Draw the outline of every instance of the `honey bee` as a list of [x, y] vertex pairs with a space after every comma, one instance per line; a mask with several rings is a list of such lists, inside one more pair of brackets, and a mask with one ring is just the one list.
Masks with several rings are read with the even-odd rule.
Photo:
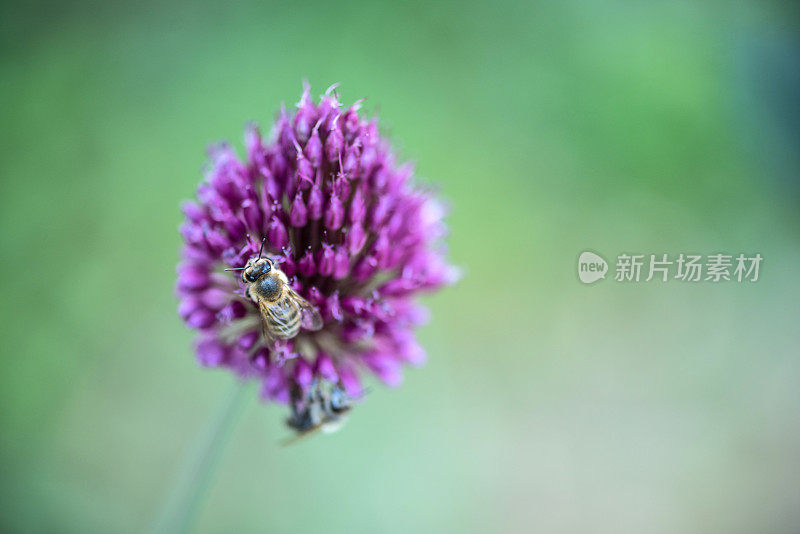
[[326, 381], [315, 380], [305, 395], [301, 393], [297, 387], [292, 393], [293, 400], [291, 416], [286, 420], [287, 425], [296, 432], [296, 435], [284, 441], [284, 445], [291, 443], [303, 437], [319, 431], [326, 433], [334, 432], [342, 426], [346, 420], [347, 414], [352, 407], [355, 400], [348, 395], [340, 384]]
[[293, 339], [300, 331], [301, 327], [312, 331], [319, 330], [323, 324], [319, 311], [290, 287], [286, 274], [272, 260], [262, 256], [265, 239], [262, 239], [261, 248], [257, 257], [250, 258], [245, 267], [236, 269], [224, 269], [228, 271], [242, 270], [241, 279], [246, 286], [245, 295], [257, 304], [262, 318], [262, 331], [266, 344], [271, 345], [274, 341]]

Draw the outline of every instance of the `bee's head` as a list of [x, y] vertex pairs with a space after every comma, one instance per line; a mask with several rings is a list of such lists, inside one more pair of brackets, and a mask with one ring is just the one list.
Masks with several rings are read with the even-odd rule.
[[242, 273], [242, 281], [245, 283], [252, 283], [259, 279], [262, 276], [269, 273], [272, 270], [273, 262], [267, 258], [250, 258]]
[[[273, 269], [274, 262], [268, 258], [262, 257], [266, 236], [261, 240], [261, 247], [258, 256], [250, 258], [244, 267], [223, 269], [226, 271], [242, 271], [241, 279], [244, 284], [255, 283], [258, 279], [267, 274]], [[249, 233], [247, 237], [249, 238]]]

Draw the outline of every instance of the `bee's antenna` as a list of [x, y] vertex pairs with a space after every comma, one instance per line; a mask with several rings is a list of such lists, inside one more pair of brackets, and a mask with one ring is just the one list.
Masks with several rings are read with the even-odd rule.
[[262, 240], [260, 249], [258, 257], [260, 259], [262, 255], [266, 238], [265, 236]]
[[242, 268], [227, 268], [223, 270], [225, 271], [232, 271], [243, 270], [246, 268], [244, 267]]

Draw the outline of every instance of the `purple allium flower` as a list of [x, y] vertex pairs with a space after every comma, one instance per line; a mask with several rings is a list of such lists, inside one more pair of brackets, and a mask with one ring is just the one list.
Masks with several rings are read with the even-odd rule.
[[[426, 310], [413, 302], [416, 295], [454, 282], [457, 271], [446, 263], [440, 240], [444, 235], [443, 208], [431, 193], [413, 184], [411, 166], [397, 166], [388, 142], [379, 135], [377, 122], [359, 117], [359, 102], [343, 110], [332, 86], [317, 105], [312, 102], [307, 85], [294, 115], [281, 111], [270, 142], [264, 142], [256, 126], [248, 126], [245, 136], [246, 158], [242, 162], [229, 144], [210, 147], [210, 162], [197, 193], [198, 201], [183, 204], [186, 219], [180, 230], [185, 242], [177, 279], [180, 315], [190, 327], [197, 330], [196, 353], [201, 366], [229, 368], [242, 377], [260, 380], [264, 399], [296, 403], [319, 381], [337, 385], [353, 398], [361, 394], [360, 372], [368, 370], [390, 385], [400, 384], [402, 364], [421, 365], [426, 357], [412, 330], [427, 320]], [[261, 336], [258, 307], [245, 297], [239, 273], [225, 273], [223, 268], [239, 268], [258, 253], [262, 238], [266, 238], [265, 251], [288, 276], [292, 288], [319, 310], [325, 325], [318, 331], [301, 330], [297, 337], [268, 344]]]

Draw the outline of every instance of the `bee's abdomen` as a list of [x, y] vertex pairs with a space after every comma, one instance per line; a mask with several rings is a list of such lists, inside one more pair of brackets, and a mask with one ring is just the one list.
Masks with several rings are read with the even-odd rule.
[[296, 336], [300, 330], [301, 316], [301, 312], [299, 308], [287, 302], [277, 310], [274, 307], [271, 311], [268, 326], [272, 335], [276, 338], [281, 339], [290, 339]]

